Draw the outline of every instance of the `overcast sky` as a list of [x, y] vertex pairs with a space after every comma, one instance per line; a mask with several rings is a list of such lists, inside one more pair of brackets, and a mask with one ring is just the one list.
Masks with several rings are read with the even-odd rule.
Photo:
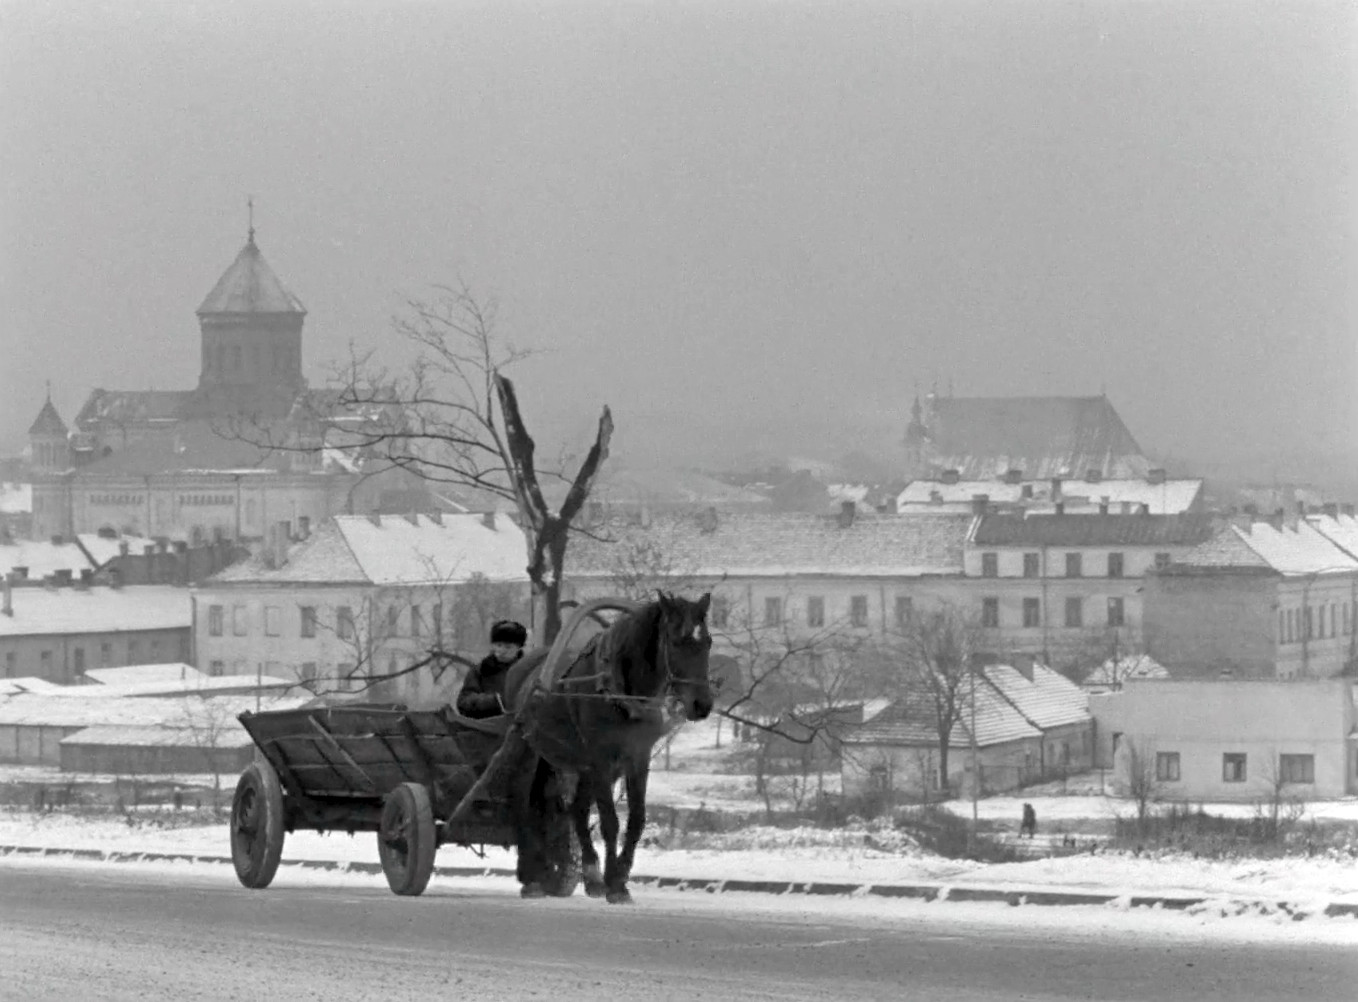
[[68, 423], [92, 387], [192, 389], [200, 367], [195, 309], [245, 241], [245, 195], [254, 194], [260, 249], [309, 310], [303, 350], [313, 384], [350, 341], [381, 345], [403, 297], [459, 276], [500, 305], [501, 331], [516, 343], [550, 350], [520, 372], [529, 419], [541, 435], [585, 438], [602, 402], [613, 405], [622, 453], [693, 458], [743, 447], [888, 450], [901, 433], [916, 385], [968, 395], [1108, 394], [1144, 448], [1175, 456], [1265, 454], [1296, 446], [1352, 451], [1358, 420], [1355, 5], [1337, 2], [1009, 3], [297, 3], [93, 4], [0, 0], [0, 447], [20, 448], [48, 381]]

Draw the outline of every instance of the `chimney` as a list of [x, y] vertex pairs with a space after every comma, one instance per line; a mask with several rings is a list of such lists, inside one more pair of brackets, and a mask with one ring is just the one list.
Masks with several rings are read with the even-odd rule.
[[1322, 509], [1325, 515], [1332, 519], [1337, 519], [1339, 514], [1339, 507], [1337, 503], [1333, 502], [1328, 502], [1323, 504]]
[[1051, 490], [1051, 496], [1053, 501], [1057, 501], [1061, 497], [1062, 489], [1062, 479], [1059, 477], [1053, 477], [1050, 482]]
[[281, 567], [286, 564], [290, 539], [290, 522], [285, 520], [276, 523], [276, 533], [274, 537], [274, 567]]
[[123, 575], [122, 569], [117, 567], [109, 568], [109, 584], [112, 589], [117, 589], [121, 588]]
[[1243, 508], [1243, 510], [1246, 515], [1250, 516], [1251, 520], [1255, 519], [1259, 514], [1258, 507], [1253, 504], [1246, 504]]
[[68, 568], [56, 569], [54, 573], [55, 582], [58, 587], [69, 586], [72, 582], [72, 571]]
[[1011, 657], [1012, 667], [1021, 674], [1024, 678], [1030, 682], [1034, 681], [1034, 674], [1035, 657], [1030, 653], [1014, 653]]
[[177, 540], [172, 543], [173, 551], [177, 554], [184, 554], [187, 549], [187, 543], [181, 540]]
[[1102, 470], [1095, 468], [1086, 469], [1085, 477], [1085, 481], [1089, 483], [1099, 483], [1102, 479]]
[[1275, 509], [1273, 514], [1268, 520], [1269, 524], [1277, 531], [1282, 531], [1285, 519], [1285, 511], [1282, 507]]
[[88, 590], [93, 583], [94, 575], [94, 570], [91, 568], [83, 568], [80, 572], [80, 576], [79, 587], [83, 589]]
[[[300, 538], [304, 540], [310, 537], [310, 516], [299, 516], [298, 521], [298, 533]], [[441, 519], [435, 518], [436, 522], [441, 525]]]
[[119, 554], [122, 556], [128, 556], [130, 548], [127, 540], [119, 540]]
[[163, 554], [168, 552], [168, 546], [169, 542], [168, 538], [163, 536], [155, 538], [156, 552]]
[[1298, 499], [1296, 502], [1296, 513], [1299, 518], [1305, 518], [1308, 510], [1307, 505], [1304, 499]]
[[1100, 515], [1108, 515], [1110, 512], [1110, 500], [1109, 496], [1101, 496], [1098, 509]]
[[973, 494], [971, 500], [972, 514], [979, 517], [987, 514], [989, 507], [989, 496], [986, 494]]
[[1033, 499], [1033, 484], [1023, 484], [1021, 488], [1021, 498], [1025, 500]]
[[1004, 475], [1004, 483], [1011, 485], [1017, 485], [1021, 483], [1022, 479], [1022, 470], [1015, 468], [1009, 468]]
[[1342, 503], [1340, 506], [1341, 513], [1345, 516], [1352, 518], [1355, 517], [1355, 505], [1352, 503]]
[[943, 500], [942, 492], [931, 488], [930, 493], [929, 502], [932, 504], [942, 504]]
[[897, 495], [892, 494], [884, 499], [882, 503], [878, 508], [879, 513], [887, 515], [897, 515], [899, 512], [899, 504]]
[[952, 485], [957, 484], [960, 479], [960, 472], [956, 469], [947, 469], [942, 471], [941, 478], [941, 482], [945, 484]]
[[21, 565], [17, 565], [12, 568], [12, 573], [15, 580], [22, 581], [28, 579], [29, 571], [29, 567]]
[[850, 500], [841, 502], [840, 511], [837, 517], [837, 523], [840, 529], [845, 529], [852, 525], [855, 519], [856, 511], [856, 503]]
[[[434, 524], [441, 527], [444, 525], [443, 514], [441, 511], [432, 511], [427, 516]], [[304, 516], [300, 519], [300, 527], [303, 539], [309, 538], [310, 530], [309, 519]]]
[[1138, 514], [1142, 516], [1150, 516], [1150, 505], [1147, 503], [1141, 503], [1138, 508]]
[[1056, 501], [1054, 507], [1054, 513], [1057, 515], [1063, 515], [1065, 510], [1065, 506], [1063, 501]]
[[368, 518], [373, 525], [380, 528], [382, 524], [380, 511], [375, 510], [369, 514]]
[[5, 616], [13, 617], [12, 585], [13, 585], [14, 574], [11, 572], [5, 576], [3, 587], [3, 606], [2, 611]]
[[1166, 479], [1166, 471], [1162, 468], [1151, 468], [1147, 474], [1147, 482], [1153, 485], [1157, 485], [1165, 483]]
[[492, 510], [482, 514], [482, 523], [485, 528], [496, 531], [496, 513]]

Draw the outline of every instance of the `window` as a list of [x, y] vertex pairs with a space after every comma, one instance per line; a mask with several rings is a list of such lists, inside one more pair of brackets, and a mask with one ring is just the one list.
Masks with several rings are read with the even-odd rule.
[[76, 674], [84, 673], [85, 668], [85, 652], [83, 647], [77, 647], [73, 649], [73, 667]]
[[1304, 637], [1309, 640], [1313, 635], [1313, 621], [1312, 608], [1308, 605], [1304, 611]]
[[280, 635], [280, 627], [281, 621], [280, 608], [276, 606], [266, 606], [264, 610], [264, 631], [266, 636], [276, 637]]
[[337, 611], [337, 633], [340, 640], [354, 640], [355, 628], [353, 610], [348, 606], [338, 606]]
[[112, 665], [112, 646], [111, 642], [103, 642], [100, 646], [100, 661], [101, 667], [108, 667]]
[[1121, 597], [1109, 597], [1107, 604], [1107, 625], [1111, 627], [1121, 627], [1125, 625], [1125, 600]]
[[356, 665], [353, 663], [340, 663], [337, 667], [340, 688], [350, 689], [356, 686], [359, 680], [356, 676]]
[[997, 597], [987, 597], [982, 599], [982, 618], [981, 625], [986, 628], [997, 628], [999, 625], [999, 603]]
[[40, 664], [41, 676], [45, 677], [50, 673], [52, 666], [52, 652], [49, 650], [45, 650], [40, 653]]
[[711, 611], [712, 625], [718, 628], [726, 628], [729, 621], [730, 606], [729, 599], [723, 595], [716, 595], [712, 600]]
[[911, 597], [907, 596], [895, 596], [895, 622], [898, 627], [905, 627], [910, 623], [913, 618], [913, 605]]
[[210, 675], [213, 677], [219, 677], [225, 674], [224, 662], [221, 660], [212, 660], [210, 663]]
[[1286, 640], [1286, 616], [1284, 610], [1279, 610], [1278, 617], [1278, 642], [1283, 644]]
[[1071, 578], [1077, 578], [1082, 576], [1082, 553], [1067, 553], [1065, 556], [1065, 576]]
[[233, 634], [236, 636], [246, 636], [248, 633], [248, 611], [245, 605], [234, 605], [232, 610], [233, 614]]
[[436, 603], [431, 606], [430, 621], [433, 635], [436, 641], [441, 641], [443, 633], [442, 628], [443, 608], [441, 603]]
[[1156, 569], [1162, 569], [1169, 566], [1172, 561], [1171, 554], [1167, 552], [1157, 552], [1154, 556], [1154, 565]]
[[316, 635], [316, 608], [311, 606], [300, 606], [300, 636], [304, 638], [314, 638]]
[[387, 613], [386, 634], [389, 637], [396, 637], [400, 636], [400, 610], [399, 606], [393, 605], [388, 607]]
[[1247, 756], [1243, 753], [1225, 753], [1223, 757], [1223, 782], [1231, 783], [1238, 782], [1245, 782], [1247, 774], [1246, 766]]
[[223, 635], [223, 606], [219, 605], [209, 605], [208, 626], [210, 636], [219, 637]]
[[1280, 779], [1282, 783], [1311, 784], [1315, 782], [1314, 773], [1314, 754], [1282, 754], [1280, 758]]
[[162, 663], [161, 652], [161, 643], [159, 639], [153, 639], [149, 642], [150, 654], [149, 663], [157, 664]]
[[128, 664], [133, 665], [140, 664], [140, 644], [138, 640], [133, 639], [128, 641], [127, 647], [128, 655]]
[[8, 678], [16, 677], [16, 656], [15, 652], [11, 651], [5, 653], [5, 676]]
[[1162, 782], [1176, 782], [1180, 780], [1180, 756], [1178, 752], [1156, 752], [1156, 780]]
[[422, 617], [422, 609], [420, 605], [412, 605], [411, 610], [411, 637], [418, 640], [424, 636], [424, 625]]
[[1070, 627], [1082, 627], [1083, 623], [1083, 617], [1082, 612], [1083, 600], [1079, 597], [1068, 597], [1065, 601], [1065, 626]]
[[857, 627], [863, 627], [868, 625], [868, 598], [864, 595], [853, 595], [850, 600], [850, 617], [851, 625]]
[[1124, 577], [1124, 554], [1120, 552], [1113, 552], [1108, 554], [1107, 563], [1107, 576], [1110, 578], [1120, 578]]
[[981, 575], [984, 577], [993, 578], [998, 576], [998, 554], [994, 552], [986, 552], [982, 554]]
[[807, 598], [807, 625], [811, 627], [820, 627], [824, 626], [824, 598], [821, 596], [812, 596]]
[[868, 776], [868, 786], [870, 790], [880, 792], [887, 791], [890, 787], [890, 775], [887, 766], [879, 764], [871, 767]]
[[1024, 598], [1022, 607], [1023, 611], [1023, 623], [1024, 627], [1036, 627], [1041, 625], [1041, 615], [1040, 600], [1037, 598]]
[[1026, 578], [1037, 578], [1039, 575], [1039, 554], [1035, 553], [1023, 553], [1023, 576]]
[[301, 679], [305, 682], [313, 682], [318, 678], [317, 662], [303, 662], [301, 666]]
[[782, 602], [781, 598], [775, 597], [769, 597], [764, 599], [764, 626], [774, 626], [781, 625], [783, 619]]

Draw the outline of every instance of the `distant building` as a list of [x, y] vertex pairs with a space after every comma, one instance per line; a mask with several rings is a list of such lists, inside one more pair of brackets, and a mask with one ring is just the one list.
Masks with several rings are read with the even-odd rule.
[[191, 601], [187, 589], [164, 586], [117, 588], [69, 583], [59, 587], [16, 586], [6, 578], [0, 621], [0, 678], [34, 677], [59, 684], [78, 683], [88, 669], [190, 660]]
[[1019, 470], [1027, 480], [1081, 477], [1094, 470], [1104, 479], [1143, 479], [1152, 465], [1106, 397], [1045, 397], [969, 398], [941, 397], [931, 393], [923, 402], [916, 398], [904, 438], [907, 478], [935, 478], [945, 470], [954, 470], [962, 480], [983, 481], [1001, 479], [1009, 470]]
[[1022, 470], [1013, 469], [1002, 477], [990, 480], [962, 480], [957, 470], [942, 470], [936, 478], [913, 480], [902, 489], [895, 499], [896, 509], [903, 513], [967, 506], [983, 498], [993, 510], [1055, 513], [1058, 507], [1066, 514], [1139, 514], [1170, 515], [1204, 512], [1204, 482], [1199, 478], [1167, 479], [1164, 469], [1149, 470], [1145, 477], [1132, 479], [1106, 479], [1097, 471], [1088, 471], [1076, 478], [1026, 479]]
[[319, 525], [307, 540], [293, 544], [280, 537], [257, 555], [200, 583], [192, 592], [196, 666], [212, 676], [261, 674], [301, 682], [318, 692], [363, 691], [406, 702], [426, 700], [454, 686], [462, 668], [439, 661], [371, 691], [374, 677], [399, 675], [436, 650], [459, 653], [467, 663], [480, 659], [487, 652], [490, 623], [499, 618], [517, 618], [531, 628], [525, 535], [509, 517], [490, 513], [434, 516], [338, 516]]
[[1135, 775], [1156, 799], [1189, 802], [1237, 800], [1252, 801], [1334, 798], [1358, 793], [1358, 694], [1352, 679], [1296, 680], [1147, 679], [1130, 681], [1121, 691], [1090, 696], [1090, 707], [1097, 723], [1099, 766], [1113, 768], [1115, 789], [1128, 793]]
[[[1358, 557], [1329, 536], [1352, 536], [1352, 518], [1310, 521], [1280, 514], [1269, 520], [1241, 516], [1205, 542], [1148, 575], [1144, 587], [1144, 650], [1168, 669], [1174, 678], [1215, 678], [1224, 675], [1237, 679], [1320, 678], [1337, 676], [1355, 661], [1355, 620], [1358, 609]], [[1330, 535], [1318, 528], [1322, 521]]]
[[198, 308], [200, 378], [192, 390], [93, 390], [69, 430], [48, 398], [30, 430], [33, 465], [30, 533], [36, 538], [108, 531], [198, 543], [220, 538], [260, 540], [284, 520], [296, 536], [333, 513], [381, 511], [390, 497], [401, 511], [438, 509], [419, 478], [400, 469], [384, 470], [354, 445], [353, 430], [389, 415], [341, 409], [334, 392], [308, 389], [302, 375], [302, 329], [306, 311], [299, 300], [283, 285], [259, 252], [252, 226], [246, 244]]
[[1213, 524], [1207, 515], [1093, 514], [991, 514], [980, 512], [966, 543], [965, 570], [971, 608], [997, 651], [1019, 651], [1038, 655], [1044, 662], [1073, 670], [1087, 669], [1112, 657], [1133, 654], [1143, 646], [1143, 577], [1155, 567], [1169, 565], [1212, 536]]
[[[970, 680], [960, 690], [962, 708], [950, 735], [947, 768], [948, 787], [956, 794], [1001, 792], [1090, 769], [1093, 758], [1093, 725], [1086, 694], [1060, 674], [1023, 659], [1016, 665], [990, 665], [976, 669], [974, 691]], [[860, 727], [850, 729], [842, 738], [843, 789], [846, 794], [893, 793], [915, 798], [926, 798], [943, 790], [937, 719], [926, 698], [906, 698], [882, 711]], [[976, 771], [972, 765], [973, 721], [976, 750]]]

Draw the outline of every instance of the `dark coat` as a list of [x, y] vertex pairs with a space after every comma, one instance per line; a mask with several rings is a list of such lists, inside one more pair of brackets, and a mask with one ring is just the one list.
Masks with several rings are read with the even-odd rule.
[[509, 670], [517, 660], [507, 663], [499, 661], [493, 654], [489, 654], [474, 668], [469, 671], [456, 699], [456, 709], [463, 716], [473, 718], [484, 718], [498, 715], [504, 712], [502, 703]]

